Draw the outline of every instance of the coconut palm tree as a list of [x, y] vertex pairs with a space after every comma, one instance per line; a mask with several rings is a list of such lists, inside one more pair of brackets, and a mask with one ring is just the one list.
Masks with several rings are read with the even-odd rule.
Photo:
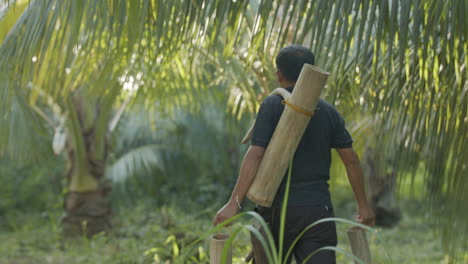
[[5, 153], [32, 159], [41, 151], [35, 140], [48, 128], [46, 124], [66, 133], [65, 147], [69, 158], [70, 194], [103, 193], [105, 189], [100, 181], [108, 149], [106, 140], [124, 107], [137, 101], [143, 104], [156, 101], [161, 110], [172, 104], [196, 108], [196, 96], [212, 94], [206, 84], [214, 81], [227, 83], [232, 99], [230, 106], [239, 114], [255, 112], [259, 98], [274, 87], [272, 57], [281, 46], [290, 43], [301, 43], [311, 47], [317, 56], [317, 65], [331, 72], [325, 97], [348, 115], [348, 119], [361, 120], [358, 131], [371, 132], [378, 145], [373, 149], [381, 154], [377, 175], [383, 175], [389, 159], [400, 181], [411, 176], [416, 169], [422, 167], [433, 192], [426, 195], [434, 199], [434, 209], [445, 217], [438, 218], [445, 228], [442, 234], [445, 240], [467, 249], [468, 217], [463, 205], [468, 201], [466, 180], [467, 140], [467, 71], [466, 67], [467, 43], [466, 1], [404, 0], [373, 1], [241, 0], [234, 1], [204, 0], [169, 1], [160, 0], [114, 1], [56, 1], [34, 0], [12, 28], [0, 30], [9, 32], [0, 48], [0, 91], [2, 95], [1, 112], [0, 149]]
[[[30, 81], [9, 78], [26, 69], [15, 59], [25, 48], [10, 44], [19, 40], [21, 35], [16, 34], [32, 23], [33, 13], [48, 10], [67, 10], [73, 6], [36, 1], [31, 3], [4, 41], [2, 52], [2, 76], [9, 80], [2, 87], [9, 100], [2, 104], [3, 128], [8, 128], [2, 135], [3, 142], [9, 154], [18, 158], [33, 159], [38, 157], [44, 146], [35, 145], [37, 137], [47, 135], [47, 130], [55, 130], [53, 146], [56, 155], [65, 150], [68, 162], [66, 176], [69, 181], [68, 192], [64, 206], [66, 213], [63, 221], [66, 234], [81, 233], [84, 229], [90, 235], [110, 228], [110, 210], [106, 197], [110, 189], [104, 182], [105, 169], [109, 151], [109, 139], [128, 104], [133, 101], [137, 102], [143, 98], [138, 89], [145, 81], [149, 83], [157, 80], [157, 88], [152, 85], [145, 86], [145, 90], [152, 86], [159, 91], [152, 92], [160, 105], [153, 108], [167, 111], [165, 107], [176, 102], [180, 106], [190, 103], [188, 99], [197, 99], [190, 92], [185, 99], [171, 81], [175, 79], [181, 79], [184, 72], [190, 70], [190, 66], [185, 69], [182, 59], [184, 51], [180, 51], [180, 45], [173, 45], [168, 38], [166, 44], [146, 41], [148, 46], [143, 53], [134, 52], [138, 45], [145, 46], [141, 41], [126, 45], [112, 41], [117, 36], [112, 36], [106, 40], [102, 38], [106, 33], [98, 37], [92, 32], [83, 31], [67, 32], [59, 36], [53, 31], [62, 32], [55, 29], [50, 30], [50, 26], [59, 28], [65, 17], [56, 17], [42, 26], [43, 30], [49, 30], [51, 39], [41, 37], [36, 40], [35, 46], [32, 57], [27, 60], [33, 63], [34, 73]], [[63, 41], [60, 48], [49, 46], [60, 37]], [[115, 7], [115, 12], [126, 11], [126, 5]], [[162, 45], [160, 54], [153, 53], [157, 45]], [[87, 45], [93, 46], [91, 53], [82, 50]], [[124, 35], [117, 38], [139, 39], [139, 37]], [[139, 69], [145, 69], [145, 75], [151, 75], [148, 81]], [[180, 52], [179, 58], [170, 58], [171, 54]], [[134, 29], [129, 29], [124, 32], [130, 34], [135, 33]], [[169, 60], [163, 56], [169, 56], [170, 63], [159, 62]], [[17, 142], [13, 142], [14, 135], [19, 136]], [[67, 50], [66, 45], [71, 45], [73, 51]], [[83, 17], [74, 22], [81, 24]], [[169, 66], [174, 68], [170, 71], [165, 70]], [[56, 75], [54, 80], [45, 80]], [[91, 7], [83, 3], [82, 7]], [[203, 73], [200, 78], [208, 74]], [[25, 101], [36, 98], [29, 102]]]

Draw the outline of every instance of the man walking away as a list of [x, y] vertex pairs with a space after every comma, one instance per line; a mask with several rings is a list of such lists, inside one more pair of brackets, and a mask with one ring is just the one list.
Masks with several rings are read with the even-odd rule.
[[[283, 253], [287, 251], [294, 240], [301, 232], [306, 227], [317, 220], [333, 216], [333, 206], [331, 200], [328, 181], [330, 178], [331, 150], [335, 148], [346, 168], [348, 178], [357, 202], [358, 210], [357, 221], [370, 226], [374, 225], [374, 216], [366, 198], [363, 180], [363, 174], [359, 159], [352, 147], [353, 141], [345, 126], [344, 120], [334, 107], [320, 98], [315, 112], [310, 121], [295, 153], [293, 160], [292, 172], [287, 210]], [[263, 101], [259, 110], [252, 136], [251, 145], [244, 157], [237, 182], [228, 203], [221, 208], [215, 216], [214, 223], [216, 225], [230, 218], [238, 213], [240, 206], [255, 176], [268, 145], [284, 109], [281, 96], [277, 95], [270, 95]], [[286, 88], [290, 93], [293, 89], [304, 63], [314, 64], [314, 55], [308, 48], [297, 45], [291, 45], [281, 49], [276, 58], [277, 71], [276, 76], [281, 87]], [[297, 263], [302, 263], [305, 258], [317, 249], [326, 246], [336, 246], [337, 242], [336, 226], [334, 222], [326, 222], [315, 226], [304, 234], [294, 248], [293, 253]], [[281, 205], [284, 199], [286, 175], [275, 197], [272, 207], [268, 208], [257, 206], [257, 210], [270, 226], [278, 247], [278, 241]], [[315, 254], [307, 263], [318, 263], [323, 264], [336, 263], [334, 251], [324, 250]], [[254, 258], [257, 264], [264, 258], [264, 252], [254, 246]]]

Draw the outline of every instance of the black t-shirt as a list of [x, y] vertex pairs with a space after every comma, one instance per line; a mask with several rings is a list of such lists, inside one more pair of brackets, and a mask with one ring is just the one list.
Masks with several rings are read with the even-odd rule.
[[[331, 152], [332, 148], [351, 148], [353, 141], [345, 126], [344, 120], [334, 107], [320, 98], [315, 112], [310, 121], [294, 155], [288, 206], [312, 206], [316, 205], [332, 207], [329, 190], [329, 186], [327, 182], [330, 178]], [[278, 95], [269, 95], [262, 103], [258, 113], [253, 132], [251, 144], [256, 146], [267, 147], [284, 109], [282, 102], [283, 98]], [[276, 195], [273, 206], [279, 206], [283, 200], [287, 176], [287, 172]], [[292, 87], [286, 89], [292, 93]]]

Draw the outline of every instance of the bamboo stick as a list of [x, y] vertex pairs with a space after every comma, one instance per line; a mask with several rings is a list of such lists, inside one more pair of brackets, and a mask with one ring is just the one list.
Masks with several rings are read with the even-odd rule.
[[[213, 234], [210, 238], [210, 264], [220, 264], [222, 259], [222, 255], [223, 249], [229, 236], [228, 234], [219, 233], [217, 234]], [[232, 250], [231, 246], [229, 246], [227, 259], [226, 264], [232, 264]]]
[[255, 178], [247, 194], [248, 198], [255, 203], [263, 206], [270, 207], [281, 182], [286, 172], [290, 160], [293, 156], [301, 139], [311, 117], [301, 112], [296, 111], [298, 108], [313, 113], [315, 110], [321, 91], [324, 87], [329, 74], [319, 68], [309, 64], [304, 64], [301, 72], [294, 89], [288, 101], [294, 107], [286, 106], [270, 141]]
[[[358, 228], [354, 227], [347, 230], [347, 234], [350, 242], [351, 248], [353, 255], [357, 257], [367, 264], [371, 264], [371, 258], [370, 251], [367, 239], [365, 230], [361, 228]], [[356, 262], [354, 263], [358, 264], [360, 263]]]

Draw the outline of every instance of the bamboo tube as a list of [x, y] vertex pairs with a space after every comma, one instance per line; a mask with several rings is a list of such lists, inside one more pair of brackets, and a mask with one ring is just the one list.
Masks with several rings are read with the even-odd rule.
[[[370, 251], [366, 235], [365, 230], [361, 228], [356, 228], [354, 227], [347, 230], [347, 234], [350, 242], [351, 248], [353, 255], [357, 257], [367, 264], [371, 264], [371, 258]], [[358, 264], [358, 261], [354, 263]]]
[[[228, 234], [219, 233], [217, 234], [213, 234], [210, 238], [210, 264], [220, 264], [222, 259], [222, 255], [223, 249], [229, 236]], [[229, 246], [227, 259], [226, 264], [232, 264], [232, 250], [231, 246]]]
[[319, 68], [309, 64], [304, 64], [301, 72], [294, 89], [288, 101], [292, 106], [287, 105], [284, 110], [267, 148], [254, 180], [247, 194], [248, 198], [255, 203], [267, 207], [271, 206], [277, 191], [289, 165], [289, 161], [293, 156], [308, 124], [311, 117], [298, 110], [301, 109], [311, 113], [314, 113], [321, 92], [325, 84], [329, 74]]

